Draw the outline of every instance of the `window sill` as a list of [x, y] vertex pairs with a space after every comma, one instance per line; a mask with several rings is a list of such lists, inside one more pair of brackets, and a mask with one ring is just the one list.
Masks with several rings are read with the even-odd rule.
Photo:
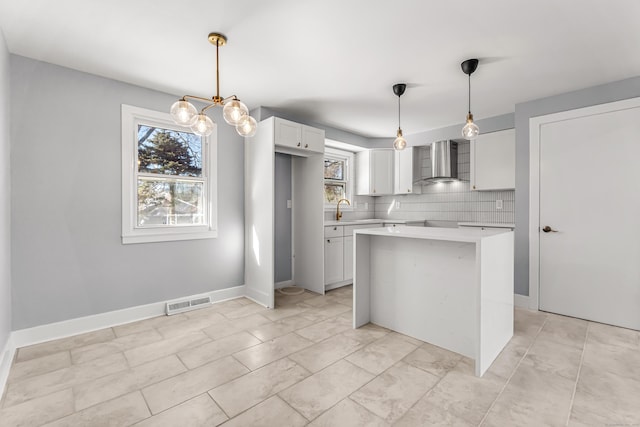
[[159, 242], [181, 241], [186, 240], [193, 240], [217, 238], [218, 234], [217, 230], [185, 232], [181, 230], [171, 230], [174, 232], [162, 232], [160, 233], [156, 230], [144, 230], [144, 233], [141, 232], [122, 236], [122, 244], [154, 243]]

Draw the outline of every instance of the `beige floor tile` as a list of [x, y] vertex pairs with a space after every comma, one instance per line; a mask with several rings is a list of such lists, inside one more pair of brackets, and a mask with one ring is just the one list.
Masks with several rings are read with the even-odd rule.
[[317, 372], [356, 351], [362, 346], [360, 342], [342, 335], [336, 335], [289, 356], [293, 360], [312, 372]]
[[358, 390], [349, 397], [353, 400], [389, 423], [393, 423], [401, 417], [423, 396], [439, 381], [439, 377], [429, 373], [403, 362], [399, 362]]
[[522, 361], [522, 364], [526, 365], [561, 376], [575, 382], [582, 356], [582, 348], [578, 348], [572, 345], [566, 345], [558, 343], [557, 340], [552, 340], [545, 336], [539, 335]]
[[403, 360], [407, 363], [439, 377], [441, 377], [458, 364], [462, 357], [460, 354], [426, 343], [407, 355]]
[[390, 333], [390, 330], [371, 323], [369, 323], [356, 329], [350, 328], [341, 333], [343, 335], [347, 337], [359, 341], [360, 345], [365, 345], [377, 340], [385, 336]]
[[632, 378], [640, 382], [640, 348], [634, 349], [627, 346], [612, 345], [604, 344], [599, 342], [589, 341], [585, 347], [583, 364], [587, 366], [622, 376]]
[[326, 295], [316, 295], [314, 296], [309, 298], [305, 300], [304, 299], [305, 304], [309, 305], [313, 307], [324, 307], [335, 303], [335, 301], [328, 296]]
[[163, 380], [175, 376], [187, 370], [175, 355], [171, 355], [124, 371], [113, 374], [91, 381], [73, 387], [75, 398], [75, 406], [76, 410], [81, 410], [91, 406], [140, 389]]
[[395, 334], [391, 333], [376, 341], [375, 341], [347, 357], [346, 359], [356, 365], [376, 375], [381, 373], [402, 359], [418, 347]]
[[509, 379], [516, 368], [534, 341], [532, 337], [524, 336], [513, 336], [494, 361], [489, 368], [487, 372], [497, 376], [505, 380]]
[[188, 369], [192, 369], [236, 352], [263, 343], [259, 339], [247, 332], [243, 331], [197, 347], [190, 348], [177, 354]]
[[69, 351], [64, 351], [62, 352], [56, 353], [14, 364], [11, 369], [8, 380], [8, 384], [31, 377], [44, 374], [53, 371], [71, 366], [71, 359]]
[[258, 304], [252, 302], [251, 304], [246, 305], [242, 305], [241, 307], [223, 314], [226, 318], [231, 319], [236, 319], [254, 314], [265, 314], [271, 311], [271, 310]]
[[[315, 342], [319, 342], [352, 328], [352, 324], [349, 322], [339, 318], [334, 317], [311, 325], [296, 331], [297, 334], [305, 338]], [[308, 312], [302, 315], [310, 313]]]
[[92, 344], [85, 346], [76, 348], [71, 350], [72, 363], [82, 363], [102, 357], [155, 342], [160, 341], [163, 337], [155, 330], [148, 330], [116, 338], [107, 342]]
[[486, 373], [483, 377], [476, 377], [474, 371], [474, 362], [467, 358], [463, 358], [458, 365], [447, 373], [425, 398], [424, 404], [436, 406], [451, 414], [454, 420], [461, 419], [473, 425], [478, 425], [489, 408], [500, 392], [505, 381], [497, 376]]
[[40, 375], [28, 378], [24, 380], [10, 384], [6, 391], [4, 407], [7, 407], [27, 401], [31, 399], [61, 390], [114, 373], [125, 371], [128, 367], [127, 363], [121, 352], [82, 364], [75, 365]]
[[66, 389], [31, 400], [21, 404], [0, 410], [0, 426], [7, 427], [23, 427], [40, 426], [46, 423], [74, 413], [73, 396], [72, 389]]
[[273, 395], [295, 384], [310, 375], [308, 371], [287, 358], [284, 358], [218, 387], [208, 392], [211, 396], [224, 410], [229, 416], [233, 417], [245, 410], [259, 403]]
[[243, 366], [230, 356], [224, 358], [183, 373], [145, 388], [143, 390], [143, 394], [153, 414], [156, 414], [169, 408], [208, 391], [218, 386], [236, 378], [248, 372], [248, 369]]
[[206, 335], [215, 340], [249, 329], [262, 325], [271, 323], [272, 322], [261, 314], [255, 314], [234, 320], [228, 320], [208, 327], [202, 330]]
[[440, 406], [436, 405], [429, 400], [427, 395], [419, 401], [401, 418], [394, 424], [394, 427], [422, 427], [435, 426], [440, 427], [444, 426], [457, 427], [475, 427], [478, 425], [466, 421], [458, 417], [451, 412]]
[[294, 305], [290, 305], [278, 307], [277, 304], [275, 310], [270, 310], [262, 314], [265, 316], [265, 317], [272, 321], [280, 320], [291, 316], [298, 315], [307, 311], [313, 308], [303, 302]]
[[334, 427], [339, 426], [362, 427], [385, 427], [390, 426], [385, 421], [350, 399], [346, 398], [321, 415], [308, 425], [311, 427]]
[[251, 334], [263, 341], [267, 341], [287, 334], [294, 331], [308, 326], [313, 323], [312, 321], [299, 315], [294, 315], [274, 322], [248, 329]]
[[116, 337], [111, 328], [108, 328], [84, 334], [47, 342], [26, 347], [20, 348], [17, 355], [16, 361], [20, 362], [68, 350], [87, 345], [108, 341]]
[[95, 427], [110, 426], [108, 427], [128, 426], [144, 419], [150, 416], [147, 406], [140, 392], [136, 392], [108, 401], [73, 414], [61, 419], [46, 425], [46, 427], [65, 427], [88, 426]]
[[185, 317], [184, 321], [180, 322], [176, 322], [169, 325], [163, 325], [156, 328], [164, 338], [169, 338], [178, 336], [192, 332], [197, 332], [210, 326], [227, 320], [221, 313], [211, 313], [207, 316], [202, 316], [191, 318]]
[[329, 318], [337, 316], [351, 310], [351, 307], [340, 304], [330, 304], [325, 306], [312, 308], [304, 313], [325, 318]]
[[575, 381], [559, 376], [555, 372], [541, 370], [522, 364], [518, 368], [502, 393], [498, 398], [485, 419], [484, 426], [503, 426], [507, 425], [528, 426], [560, 426], [565, 424], [568, 418], [571, 400]]
[[309, 377], [295, 385], [280, 393], [280, 396], [294, 408], [309, 420], [312, 420], [374, 378], [373, 375], [342, 359], [333, 365]]
[[608, 325], [590, 322], [588, 337], [588, 342], [625, 347], [635, 350], [640, 350], [640, 331], [616, 327]]
[[314, 343], [293, 333], [286, 335], [246, 349], [234, 354], [234, 357], [251, 370], [255, 370], [272, 362], [279, 359], [310, 346]]
[[183, 314], [178, 314], [170, 316], [163, 315], [154, 317], [113, 327], [114, 332], [117, 337], [120, 337], [153, 329], [157, 326], [166, 326], [175, 323], [181, 322], [187, 317]]
[[203, 394], [158, 414], [144, 420], [134, 425], [137, 427], [214, 427], [224, 422], [229, 419], [225, 414], [207, 394]]
[[514, 335], [518, 335], [535, 336], [541, 329], [547, 317], [547, 314], [543, 312], [533, 311], [519, 308], [515, 308], [514, 313]]
[[211, 341], [203, 332], [192, 332], [181, 336], [164, 339], [160, 341], [152, 343], [125, 351], [124, 353], [130, 365], [135, 366], [173, 354], [175, 354], [186, 349], [195, 347]]
[[549, 314], [544, 326], [540, 332], [539, 337], [565, 345], [577, 348], [582, 349], [585, 341], [588, 322], [584, 320], [563, 316], [553, 314]]
[[227, 427], [278, 427], [282, 426], [293, 427], [303, 426], [307, 424], [306, 419], [298, 413], [277, 396], [272, 397], [229, 421], [222, 426]]

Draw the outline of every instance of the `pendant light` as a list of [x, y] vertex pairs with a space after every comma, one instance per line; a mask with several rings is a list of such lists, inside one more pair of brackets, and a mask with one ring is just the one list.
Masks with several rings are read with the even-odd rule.
[[402, 130], [400, 124], [400, 98], [404, 93], [406, 89], [406, 84], [400, 83], [393, 85], [393, 90], [394, 94], [398, 96], [398, 123], [399, 123], [397, 132], [397, 136], [393, 143], [393, 148], [398, 151], [404, 150], [407, 144], [406, 140], [403, 136]]
[[468, 114], [466, 119], [466, 123], [462, 130], [462, 135], [464, 139], [471, 140], [477, 137], [479, 133], [479, 129], [477, 125], [473, 122], [473, 116], [471, 112], [470, 102], [471, 96], [470, 82], [471, 74], [477, 69], [478, 63], [478, 59], [469, 59], [461, 62], [461, 67], [463, 72], [468, 75]]
[[[201, 136], [208, 136], [213, 132], [214, 126], [212, 119], [205, 114], [208, 109], [217, 106], [223, 107], [223, 118], [227, 123], [236, 127], [236, 130], [241, 136], [248, 137], [255, 135], [257, 127], [257, 123], [255, 119], [250, 116], [248, 109], [235, 95], [225, 98], [220, 97], [219, 70], [219, 60], [218, 51], [220, 46], [224, 46], [228, 39], [223, 35], [219, 33], [210, 33], [208, 36], [209, 43], [216, 45], [216, 95], [211, 98], [207, 98], [196, 96], [186, 95], [172, 105], [170, 113], [176, 123], [185, 126], [189, 126], [194, 133]], [[196, 100], [208, 104], [198, 113], [196, 108], [188, 99]]]

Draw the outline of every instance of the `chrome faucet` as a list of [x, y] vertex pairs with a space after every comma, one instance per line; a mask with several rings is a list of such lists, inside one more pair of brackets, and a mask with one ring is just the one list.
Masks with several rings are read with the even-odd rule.
[[344, 198], [342, 199], [340, 199], [337, 204], [336, 217], [336, 221], [338, 221], [340, 220], [342, 216], [342, 212], [340, 212], [340, 203], [344, 201], [345, 202], [350, 206], [350, 202], [348, 199]]

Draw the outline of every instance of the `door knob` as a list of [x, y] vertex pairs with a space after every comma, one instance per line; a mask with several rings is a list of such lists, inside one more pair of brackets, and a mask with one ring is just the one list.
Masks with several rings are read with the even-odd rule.
[[553, 232], [557, 232], [557, 230], [553, 230], [550, 226], [544, 226], [542, 230], [542, 231], [546, 233]]

